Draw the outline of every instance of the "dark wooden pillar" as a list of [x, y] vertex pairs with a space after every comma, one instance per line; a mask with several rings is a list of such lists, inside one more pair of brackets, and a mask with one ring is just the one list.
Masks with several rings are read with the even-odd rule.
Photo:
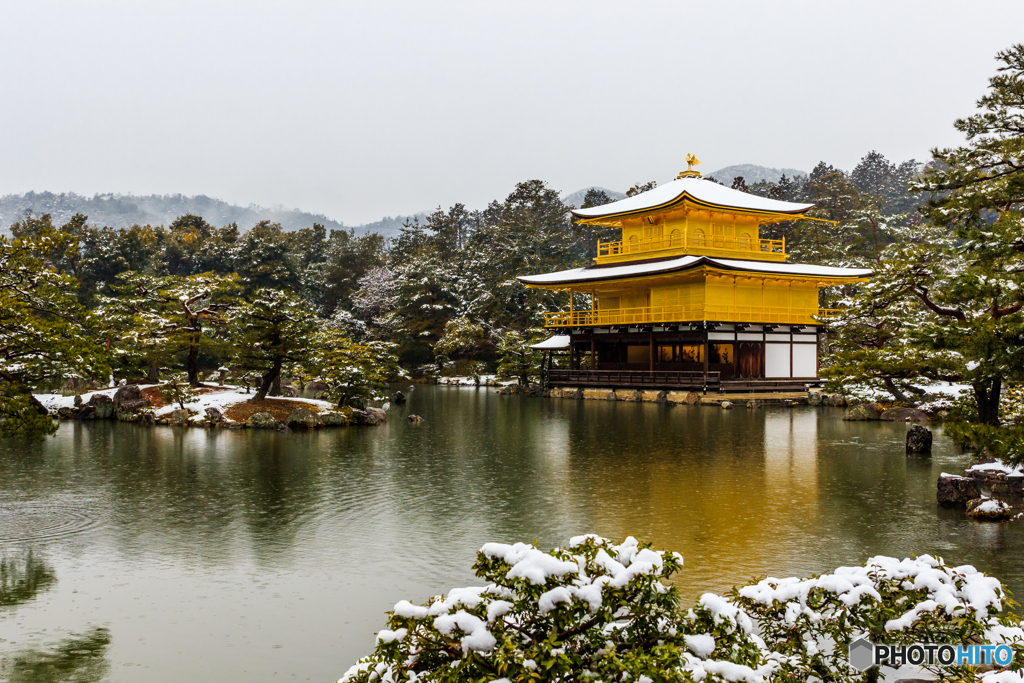
[[704, 351], [704, 360], [703, 364], [704, 368], [703, 393], [707, 393], [708, 374], [709, 366], [709, 348], [707, 328], [706, 327], [703, 333], [704, 337], [703, 341]]
[[592, 332], [591, 336], [590, 345], [591, 360], [590, 367], [591, 370], [596, 370], [596, 353], [595, 340]]
[[653, 329], [649, 334], [649, 344], [650, 348], [649, 359], [649, 369], [652, 374], [654, 370], [654, 350], [655, 352], [654, 342]]

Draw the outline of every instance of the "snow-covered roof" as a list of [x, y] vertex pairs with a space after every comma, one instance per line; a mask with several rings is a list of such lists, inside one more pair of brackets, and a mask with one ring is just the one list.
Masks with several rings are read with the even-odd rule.
[[570, 337], [567, 335], [554, 335], [543, 341], [536, 344], [531, 345], [531, 348], [543, 350], [564, 349], [569, 347], [570, 343]]
[[585, 219], [604, 218], [621, 218], [633, 214], [649, 213], [653, 210], [669, 210], [680, 205], [685, 201], [707, 209], [732, 210], [764, 214], [799, 214], [813, 208], [814, 204], [802, 204], [771, 199], [733, 189], [701, 178], [685, 177], [625, 199], [599, 206], [572, 211], [576, 217]]
[[542, 286], [602, 281], [651, 275], [667, 274], [705, 266], [721, 269], [772, 274], [797, 275], [830, 279], [858, 279], [870, 277], [872, 272], [866, 269], [856, 269], [804, 264], [793, 264], [748, 260], [726, 259], [689, 255], [682, 257], [622, 265], [591, 266], [516, 278], [525, 284]]

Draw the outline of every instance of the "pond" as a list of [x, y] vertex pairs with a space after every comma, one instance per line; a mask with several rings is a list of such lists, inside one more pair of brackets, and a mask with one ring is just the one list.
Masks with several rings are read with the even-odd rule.
[[[56, 437], [38, 445], [0, 441], [0, 676], [23, 680], [126, 681], [333, 681], [371, 648], [386, 611], [401, 598], [416, 601], [475, 581], [470, 566], [484, 541], [536, 541], [546, 549], [588, 531], [619, 539], [631, 534], [684, 555], [686, 566], [678, 581], [685, 602], [760, 575], [807, 575], [880, 555], [937, 554], [954, 563], [970, 563], [1003, 579], [1017, 595], [1024, 589], [1024, 524], [979, 524], [935, 505], [935, 480], [941, 471], [960, 471], [969, 460], [938, 432], [932, 458], [904, 456], [905, 424], [842, 422], [840, 409], [770, 407], [754, 410], [496, 396], [492, 389], [417, 387], [384, 426], [303, 433], [157, 428], [111, 423], [62, 424]], [[422, 425], [406, 422], [409, 412], [424, 416]]]

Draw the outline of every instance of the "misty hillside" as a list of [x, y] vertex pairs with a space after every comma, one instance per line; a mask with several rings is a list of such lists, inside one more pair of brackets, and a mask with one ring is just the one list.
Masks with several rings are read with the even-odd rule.
[[572, 193], [567, 194], [562, 197], [562, 201], [567, 205], [572, 205], [578, 209], [582, 206], [586, 194], [590, 189], [594, 189], [603, 191], [614, 201], [620, 200], [626, 198], [625, 193], [615, 191], [600, 187], [594, 187], [590, 188], [584, 188]]
[[222, 226], [234, 223], [244, 232], [263, 219], [279, 223], [285, 231], [294, 231], [320, 223], [329, 231], [333, 229], [353, 229], [359, 234], [378, 232], [388, 237], [396, 236], [405, 219], [424, 218], [426, 213], [409, 216], [386, 217], [376, 222], [358, 226], [347, 226], [322, 214], [317, 214], [281, 207], [240, 206], [206, 196], [160, 195], [139, 196], [106, 194], [86, 197], [73, 193], [30, 192], [0, 196], [0, 234], [10, 234], [10, 225], [23, 218], [27, 211], [36, 216], [46, 213], [52, 214], [55, 224], [63, 224], [78, 212], [89, 216], [89, 223], [96, 226], [127, 227], [137, 224], [168, 225], [178, 216], [188, 213], [199, 215], [213, 225]]
[[88, 215], [90, 224], [120, 228], [138, 224], [168, 225], [178, 216], [189, 213], [201, 216], [214, 226], [224, 226], [235, 222], [243, 232], [262, 220], [280, 223], [285, 230], [292, 231], [310, 227], [315, 223], [323, 224], [328, 230], [347, 228], [342, 222], [333, 220], [325, 216], [282, 207], [267, 208], [254, 205], [244, 207], [201, 195], [190, 197], [182, 195], [148, 195], [144, 196], [103, 194], [87, 197], [73, 193], [31, 192], [23, 194], [11, 194], [0, 197], [0, 231], [8, 235], [11, 224], [23, 218], [27, 211], [35, 216], [50, 213], [57, 225], [63, 224], [77, 213]]
[[742, 176], [747, 184], [749, 185], [765, 180], [771, 182], [778, 182], [782, 175], [792, 178], [796, 176], [805, 176], [809, 174], [805, 171], [788, 168], [773, 168], [750, 164], [740, 164], [726, 167], [710, 173], [703, 173], [704, 177], [711, 177], [726, 185], [731, 185], [734, 178]]
[[375, 232], [390, 238], [397, 237], [403, 224], [407, 221], [411, 223], [417, 221], [421, 224], [425, 223], [425, 219], [430, 214], [427, 212], [421, 212], [416, 214], [407, 216], [398, 215], [393, 217], [387, 216], [378, 221], [357, 226], [353, 226], [357, 234], [361, 234]]

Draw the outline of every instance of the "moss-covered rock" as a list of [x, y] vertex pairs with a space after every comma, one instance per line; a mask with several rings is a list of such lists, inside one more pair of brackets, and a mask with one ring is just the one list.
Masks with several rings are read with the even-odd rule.
[[277, 421], [271, 413], [267, 412], [257, 412], [248, 417], [245, 422], [246, 427], [260, 429], [276, 429], [277, 425]]
[[304, 408], [295, 408], [289, 413], [284, 422], [290, 429], [315, 429], [321, 427], [323, 423], [318, 414], [311, 410]]
[[1001, 521], [1009, 519], [1015, 516], [1016, 512], [1013, 508], [998, 499], [990, 498], [979, 498], [969, 502], [967, 506], [967, 512], [968, 516], [974, 519], [982, 521]]
[[880, 419], [889, 421], [906, 422], [904, 421], [923, 422], [928, 420], [928, 415], [920, 410], [908, 407], [894, 407], [888, 409], [881, 413]]
[[95, 408], [94, 419], [109, 419], [113, 417], [115, 412], [113, 400], [111, 397], [104, 394], [93, 394], [90, 398], [86, 405], [91, 406]]
[[319, 416], [324, 427], [344, 426], [351, 424], [352, 420], [349, 415], [338, 412], [331, 412], [327, 413], [323, 413]]
[[353, 409], [351, 415], [356, 424], [373, 426], [381, 424], [386, 418], [386, 413], [380, 409], [372, 408], [368, 408], [365, 410]]
[[867, 403], [854, 406], [844, 415], [843, 419], [847, 421], [871, 421], [881, 419], [882, 407], [875, 403]]

